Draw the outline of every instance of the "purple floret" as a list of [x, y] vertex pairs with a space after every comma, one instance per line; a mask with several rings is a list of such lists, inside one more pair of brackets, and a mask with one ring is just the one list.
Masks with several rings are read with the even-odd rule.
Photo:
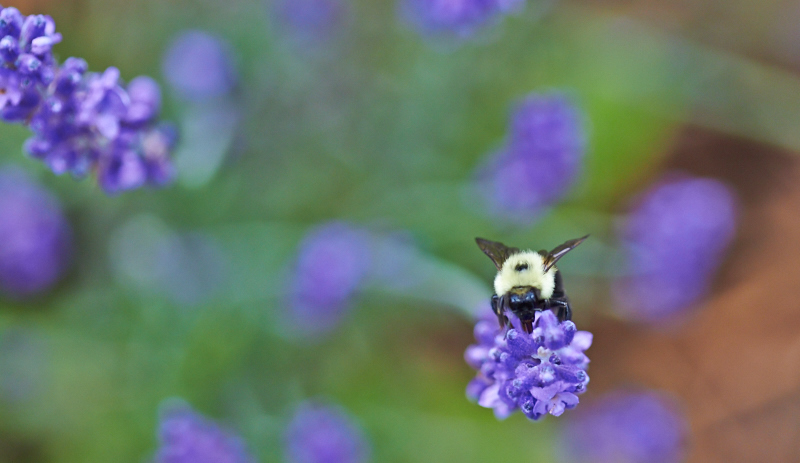
[[146, 185], [163, 185], [171, 179], [172, 171], [169, 155], [175, 137], [163, 137], [164, 143], [159, 147], [144, 144], [156, 132], [164, 130], [157, 122], [160, 105], [160, 92], [156, 83], [145, 76], [135, 79], [126, 86], [120, 79], [119, 71], [112, 67], [101, 74], [88, 72], [87, 62], [77, 58], [69, 58], [61, 65], [54, 59], [51, 48], [62, 40], [51, 17], [40, 15], [22, 16], [14, 7], [0, 10], [0, 116], [5, 121], [28, 125], [34, 135], [25, 144], [26, 151], [33, 157], [41, 160], [56, 174], [69, 173], [79, 178], [96, 172], [100, 186], [109, 194]]
[[565, 463], [677, 463], [683, 461], [684, 448], [687, 426], [685, 419], [671, 400], [659, 394], [651, 392], [615, 392], [601, 397], [565, 420], [558, 443], [559, 460]]
[[369, 449], [365, 438], [360, 428], [344, 410], [339, 407], [312, 402], [308, 402], [301, 405], [297, 410], [294, 417], [288, 427], [285, 437], [285, 454], [287, 463], [362, 463], [367, 461], [369, 456]]
[[577, 331], [574, 323], [570, 321], [560, 322], [550, 310], [536, 313], [533, 332], [528, 334], [521, 330], [518, 319], [511, 314], [510, 318], [514, 327], [505, 332], [499, 328], [495, 316], [479, 320], [475, 327], [475, 337], [478, 343], [469, 347], [465, 353], [465, 359], [470, 366], [478, 370], [478, 375], [467, 385], [467, 396], [481, 406], [493, 409], [497, 418], [504, 419], [519, 409], [531, 420], [539, 420], [547, 414], [559, 416], [567, 409], [575, 408], [579, 400], [577, 396], [585, 391], [589, 378], [586, 372], [589, 360], [583, 352], [590, 347], [592, 340], [591, 332]]
[[160, 447], [154, 458], [154, 463], [255, 463], [255, 459], [249, 454], [242, 439], [221, 428], [212, 421], [191, 409], [188, 405], [181, 403], [169, 406], [161, 415], [158, 435], [160, 443]]
[[617, 307], [621, 313], [634, 319], [655, 320], [678, 313], [696, 303], [707, 291], [712, 278], [735, 234], [737, 219], [736, 202], [732, 192], [725, 184], [713, 179], [676, 175], [661, 181], [637, 199], [633, 208], [624, 220], [619, 232], [627, 267], [627, 275], [616, 284]]
[[19, 73], [13, 71], [6, 68], [0, 67], [0, 109], [5, 110], [6, 107], [15, 107], [20, 104], [23, 94], [22, 82]]
[[67, 267], [71, 253], [72, 239], [70, 227], [56, 198], [22, 172], [15, 169], [5, 168], [0, 171], [0, 291], [6, 295], [18, 299], [28, 297], [45, 291], [51, 287], [60, 279]]
[[586, 148], [582, 114], [571, 98], [561, 93], [553, 92], [544, 94], [531, 94], [518, 102], [512, 113], [507, 141], [488, 161], [479, 171], [478, 185], [488, 209], [493, 214], [513, 222], [530, 223], [565, 197], [577, 180], [581, 170]]

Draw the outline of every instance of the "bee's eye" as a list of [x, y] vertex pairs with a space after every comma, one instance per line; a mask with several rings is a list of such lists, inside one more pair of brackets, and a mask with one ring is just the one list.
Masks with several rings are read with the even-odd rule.
[[528, 264], [526, 263], [521, 263], [516, 265], [515, 269], [517, 272], [521, 272], [523, 270], [527, 270], [528, 268]]

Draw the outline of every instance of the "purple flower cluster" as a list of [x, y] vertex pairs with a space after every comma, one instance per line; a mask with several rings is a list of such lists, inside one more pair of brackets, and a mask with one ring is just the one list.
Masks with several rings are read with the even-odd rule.
[[56, 63], [51, 51], [52, 46], [60, 42], [62, 38], [55, 30], [55, 23], [49, 16], [37, 15], [23, 16], [14, 6], [0, 9], [0, 64], [0, 114], [5, 121], [24, 121], [32, 115], [41, 103], [40, 89], [53, 81], [55, 75]]
[[350, 306], [352, 298], [365, 279], [370, 263], [369, 245], [370, 235], [365, 231], [343, 222], [332, 222], [317, 227], [308, 232], [300, 244], [288, 294], [289, 322], [294, 331], [312, 334], [317, 334], [332, 331]]
[[542, 94], [530, 94], [517, 104], [512, 113], [508, 139], [505, 145], [489, 159], [488, 163], [479, 170], [478, 183], [482, 195], [490, 211], [508, 220], [525, 223], [533, 221], [547, 209], [565, 196], [578, 178], [586, 149], [582, 114], [571, 98], [561, 93], [554, 92]]
[[368, 460], [369, 452], [366, 440], [359, 427], [345, 411], [338, 407], [309, 402], [301, 405], [296, 412], [294, 417], [288, 427], [285, 437], [285, 455], [288, 463], [361, 463]]
[[514, 327], [505, 332], [498, 328], [496, 317], [492, 316], [478, 321], [474, 333], [478, 344], [472, 345], [464, 352], [467, 363], [478, 371], [478, 375], [467, 385], [467, 396], [483, 407], [492, 408], [497, 418], [504, 419], [519, 408], [530, 420], [539, 420], [547, 413], [558, 417], [567, 409], [574, 408], [579, 401], [577, 395], [584, 392], [589, 381], [586, 371], [590, 359], [583, 352], [591, 346], [592, 334], [584, 331], [577, 331], [574, 323], [570, 321], [560, 322], [551, 311], [544, 311], [536, 314], [533, 333], [529, 334], [520, 329], [518, 319], [509, 314]]
[[68, 264], [72, 245], [72, 237], [69, 225], [56, 198], [21, 172], [15, 169], [6, 168], [0, 171], [0, 292], [17, 299], [28, 297], [46, 290], [58, 281]]
[[707, 290], [711, 279], [735, 233], [736, 225], [736, 201], [730, 189], [718, 180], [675, 175], [660, 182], [640, 197], [620, 228], [619, 234], [627, 264], [627, 275], [616, 284], [617, 308], [623, 315], [642, 320], [657, 320], [676, 313], [696, 302]]
[[0, 117], [7, 122], [27, 124], [34, 134], [24, 146], [30, 155], [45, 162], [57, 175], [68, 172], [79, 178], [96, 171], [99, 185], [109, 194], [148, 185], [161, 185], [169, 181], [172, 175], [169, 153], [175, 141], [172, 131], [156, 123], [160, 107], [160, 93], [158, 85], [147, 77], [136, 78], [126, 86], [119, 80], [119, 71], [112, 67], [101, 74], [88, 72], [87, 62], [78, 58], [69, 58], [61, 65], [54, 59], [51, 48], [62, 40], [51, 17], [40, 15], [23, 16], [16, 8], [8, 7], [0, 12]]
[[659, 394], [648, 392], [615, 392], [602, 397], [596, 402], [570, 416], [564, 423], [559, 440], [559, 460], [568, 463], [677, 463], [683, 460], [683, 453], [687, 427], [685, 420], [671, 401]]
[[491, 22], [502, 14], [511, 12], [517, 9], [524, 0], [401, 0], [400, 12], [407, 22], [424, 35], [448, 35], [463, 38], [471, 36], [475, 31]]
[[159, 438], [161, 445], [154, 459], [155, 463], [255, 463], [253, 457], [249, 454], [243, 441], [239, 438], [219, 428], [215, 423], [194, 411], [187, 405], [183, 403], [169, 405], [161, 415], [160, 421]]

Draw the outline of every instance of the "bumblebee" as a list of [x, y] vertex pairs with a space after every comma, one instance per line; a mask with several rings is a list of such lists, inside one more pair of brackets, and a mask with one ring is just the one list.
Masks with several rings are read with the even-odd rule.
[[560, 258], [583, 242], [589, 235], [568, 241], [549, 251], [541, 250], [537, 252], [510, 247], [500, 243], [476, 237], [477, 246], [494, 262], [498, 272], [494, 280], [495, 293], [492, 297], [491, 304], [493, 312], [497, 315], [501, 328], [505, 328], [508, 322], [505, 311], [510, 311], [519, 318], [523, 329], [527, 334], [532, 332], [535, 313], [542, 310], [552, 310], [560, 321], [571, 320], [572, 312], [569, 301], [565, 293], [561, 273], [554, 265]]

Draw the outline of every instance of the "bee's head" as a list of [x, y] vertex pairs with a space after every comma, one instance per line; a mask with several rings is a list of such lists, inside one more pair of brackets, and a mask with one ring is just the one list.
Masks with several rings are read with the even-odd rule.
[[545, 300], [552, 295], [554, 289], [555, 269], [551, 269], [545, 272], [545, 260], [543, 256], [533, 251], [523, 251], [512, 254], [508, 257], [499, 270], [494, 282], [496, 294], [504, 294], [516, 287], [524, 287], [535, 288]]
[[568, 241], [550, 251], [522, 251], [517, 248], [509, 247], [499, 242], [495, 242], [476, 237], [476, 242], [480, 248], [493, 262], [499, 271], [494, 282], [496, 295], [503, 295], [515, 287], [532, 287], [540, 291], [542, 298], [548, 299], [552, 296], [555, 286], [555, 263], [568, 252], [573, 249], [586, 239], [588, 235], [581, 238]]

